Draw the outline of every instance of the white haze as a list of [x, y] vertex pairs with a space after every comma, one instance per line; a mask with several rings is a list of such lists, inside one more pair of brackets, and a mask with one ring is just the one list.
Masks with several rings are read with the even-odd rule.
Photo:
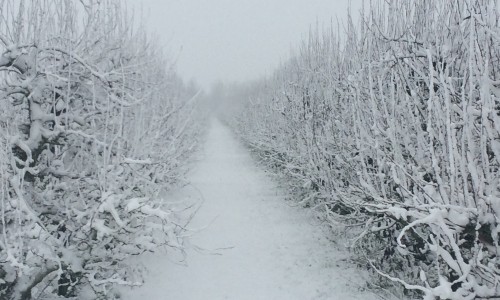
[[296, 48], [307, 34], [311, 26], [329, 26], [332, 22], [336, 24], [338, 20], [345, 20], [350, 2], [356, 15], [362, 0], [221, 0], [146, 0], [136, 1], [128, 0], [138, 11], [141, 6], [149, 28], [158, 35], [170, 55], [177, 58], [177, 67], [180, 74], [186, 80], [194, 79], [206, 89], [218, 81], [229, 82], [251, 80], [270, 73], [284, 60], [289, 56], [291, 49]]

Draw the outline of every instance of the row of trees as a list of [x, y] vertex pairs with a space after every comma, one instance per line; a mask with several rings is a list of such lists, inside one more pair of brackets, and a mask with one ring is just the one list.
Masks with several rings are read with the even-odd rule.
[[295, 185], [307, 189], [306, 203], [322, 212], [324, 219], [334, 226], [341, 224], [358, 229], [351, 246], [361, 254], [376, 273], [403, 286], [407, 294], [419, 295], [426, 299], [489, 299], [500, 296], [500, 172], [500, 47], [499, 2], [494, 0], [414, 1], [371, 1], [363, 8], [357, 26], [351, 19], [344, 27], [346, 32], [339, 36], [334, 29], [312, 32], [295, 57], [285, 64], [270, 78], [239, 89], [231, 98], [245, 99], [231, 105], [233, 119], [229, 121], [249, 145], [270, 164], [289, 177]]
[[176, 210], [164, 201], [165, 190], [177, 181], [183, 170], [183, 163], [196, 144], [197, 130], [193, 117], [196, 112], [196, 91], [185, 86], [177, 76], [170, 61], [164, 58], [162, 52], [133, 17], [128, 15], [122, 1], [116, 0], [0, 0], [0, 287], [0, 299], [36, 299], [72, 296], [109, 299], [112, 286], [118, 284], [140, 284], [124, 260], [128, 257], [163, 246], [182, 248], [183, 221]]

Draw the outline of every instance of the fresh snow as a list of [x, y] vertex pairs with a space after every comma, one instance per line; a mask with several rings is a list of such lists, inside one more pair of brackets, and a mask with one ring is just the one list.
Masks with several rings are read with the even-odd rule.
[[348, 254], [326, 238], [327, 233], [305, 209], [293, 206], [293, 202], [284, 200], [286, 195], [252, 159], [247, 150], [241, 145], [227, 128], [217, 120], [213, 119], [201, 160], [197, 163], [189, 177], [191, 184], [182, 191], [177, 193], [176, 197], [201, 198], [203, 202], [197, 214], [189, 225], [191, 235], [185, 262], [168, 252], [141, 257], [140, 261], [148, 270], [145, 274], [145, 283], [142, 287], [122, 290], [122, 297], [126, 300], [146, 300], [173, 299], [177, 300], [260, 299], [377, 299], [376, 295], [364, 289], [364, 275], [347, 263]]

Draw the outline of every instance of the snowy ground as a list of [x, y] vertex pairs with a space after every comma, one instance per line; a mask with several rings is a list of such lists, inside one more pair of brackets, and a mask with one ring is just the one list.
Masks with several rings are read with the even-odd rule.
[[306, 210], [290, 206], [284, 199], [284, 194], [252, 160], [247, 151], [219, 121], [213, 120], [203, 156], [189, 178], [193, 185], [184, 191], [185, 196], [203, 198], [204, 203], [190, 225], [193, 230], [205, 228], [191, 236], [191, 246], [188, 250], [187, 265], [179, 264], [172, 255], [158, 254], [142, 258], [142, 262], [149, 268], [144, 286], [131, 290], [124, 290], [122, 295], [125, 300], [149, 300], [172, 299], [176, 300], [263, 299], [378, 299], [375, 295], [363, 289], [364, 283], [363, 276], [345, 262], [346, 255], [325, 238], [325, 234]]

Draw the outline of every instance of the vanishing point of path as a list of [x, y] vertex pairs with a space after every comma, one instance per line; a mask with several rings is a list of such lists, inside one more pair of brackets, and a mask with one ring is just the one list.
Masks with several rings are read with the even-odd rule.
[[281, 299], [285, 300], [330, 299], [377, 299], [375, 295], [362, 289], [364, 281], [353, 266], [346, 266], [344, 254], [325, 238], [325, 233], [305, 209], [292, 207], [290, 202], [285, 200], [285, 194], [252, 159], [248, 152], [225, 126], [213, 119], [201, 159], [195, 166], [189, 178], [192, 184], [205, 199], [198, 213], [189, 225], [191, 229], [205, 228], [190, 237], [192, 246], [187, 251], [187, 265], [176, 264], [169, 255], [159, 254], [145, 258], [144, 263], [151, 269], [146, 275], [146, 284], [139, 288], [122, 293], [123, 298], [127, 300], [217, 300], [221, 299], [240, 300], [256, 300]]

